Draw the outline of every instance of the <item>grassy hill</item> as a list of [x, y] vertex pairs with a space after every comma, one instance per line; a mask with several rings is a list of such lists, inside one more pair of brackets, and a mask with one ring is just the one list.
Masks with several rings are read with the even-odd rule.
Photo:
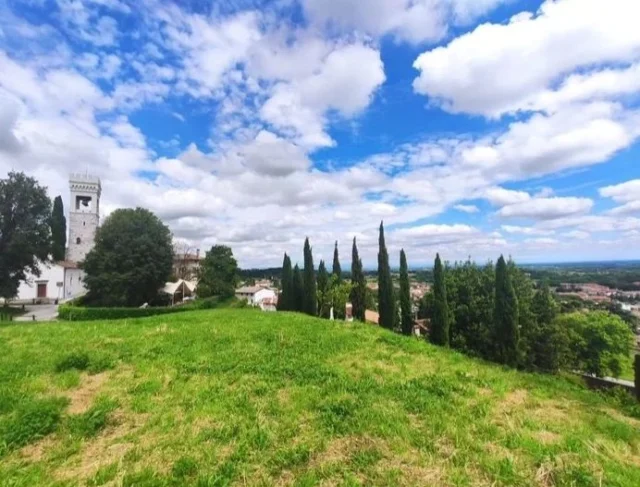
[[367, 325], [323, 321], [292, 314], [268, 314], [247, 310], [219, 310], [106, 322], [11, 325], [0, 327], [0, 485], [123, 485], [127, 486], [208, 485], [509, 485], [640, 486], [640, 420], [629, 417], [618, 403], [589, 391], [570, 379], [540, 376], [507, 370]]

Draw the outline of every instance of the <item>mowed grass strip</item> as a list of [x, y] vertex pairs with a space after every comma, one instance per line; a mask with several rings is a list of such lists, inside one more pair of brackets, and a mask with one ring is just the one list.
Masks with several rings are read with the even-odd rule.
[[367, 325], [325, 321], [288, 313], [269, 314], [251, 310], [210, 310], [140, 319], [82, 323], [22, 324], [0, 328], [0, 485], [222, 486], [227, 485], [367, 485], [640, 486], [640, 422], [637, 409], [623, 396], [608, 398], [587, 390], [573, 378], [526, 374], [492, 365]]

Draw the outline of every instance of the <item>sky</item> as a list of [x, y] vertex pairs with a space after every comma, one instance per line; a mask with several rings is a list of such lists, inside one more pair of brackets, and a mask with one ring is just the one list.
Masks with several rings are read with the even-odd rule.
[[316, 261], [332, 259], [334, 242], [338, 241], [344, 268], [350, 261], [352, 239], [356, 237], [365, 268], [376, 266], [379, 224], [383, 219], [391, 264], [394, 268], [404, 247], [411, 267], [430, 266], [437, 252], [449, 262], [470, 257], [480, 263], [504, 254], [524, 262], [640, 259], [640, 2], [633, 0], [231, 0], [0, 0], [0, 178], [15, 169], [36, 177], [52, 198], [61, 193], [66, 205], [70, 172], [90, 172], [102, 180], [101, 217], [119, 208], [142, 206], [154, 212], [170, 227], [176, 240], [203, 251], [215, 244], [230, 245], [241, 267], [279, 266], [285, 251], [302, 264], [303, 239], [309, 236]]

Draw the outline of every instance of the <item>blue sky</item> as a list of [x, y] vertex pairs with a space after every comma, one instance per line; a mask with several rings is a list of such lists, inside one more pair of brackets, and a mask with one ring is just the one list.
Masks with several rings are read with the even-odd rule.
[[145, 206], [158, 214], [171, 228], [180, 244], [203, 249], [217, 243], [230, 245], [242, 266], [278, 266], [285, 250], [300, 260], [303, 237], [310, 236], [316, 258], [330, 259], [334, 242], [339, 240], [345, 262], [349, 260], [351, 238], [356, 236], [367, 267], [376, 262], [378, 223], [384, 218], [392, 260], [403, 247], [413, 267], [431, 263], [437, 251], [446, 259], [494, 259], [503, 252], [522, 262], [640, 258], [640, 145], [640, 32], [634, 19], [640, 18], [640, 4], [627, 0], [579, 0], [333, 0], [215, 1], [103, 0], [0, 0], [0, 176], [15, 168], [34, 175], [55, 195], [66, 194], [68, 173], [86, 170], [101, 177], [103, 217], [118, 207]]

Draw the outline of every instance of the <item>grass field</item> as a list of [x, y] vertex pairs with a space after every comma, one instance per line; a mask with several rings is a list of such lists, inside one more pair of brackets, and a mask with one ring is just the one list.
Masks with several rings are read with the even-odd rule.
[[79, 485], [169, 486], [278, 485], [369, 485], [640, 486], [640, 420], [631, 416], [632, 407], [589, 391], [571, 379], [525, 374], [491, 365], [368, 325], [323, 321], [292, 314], [268, 314], [250, 310], [214, 310], [109, 322], [38, 324], [16, 324], [0, 327], [0, 486]]

